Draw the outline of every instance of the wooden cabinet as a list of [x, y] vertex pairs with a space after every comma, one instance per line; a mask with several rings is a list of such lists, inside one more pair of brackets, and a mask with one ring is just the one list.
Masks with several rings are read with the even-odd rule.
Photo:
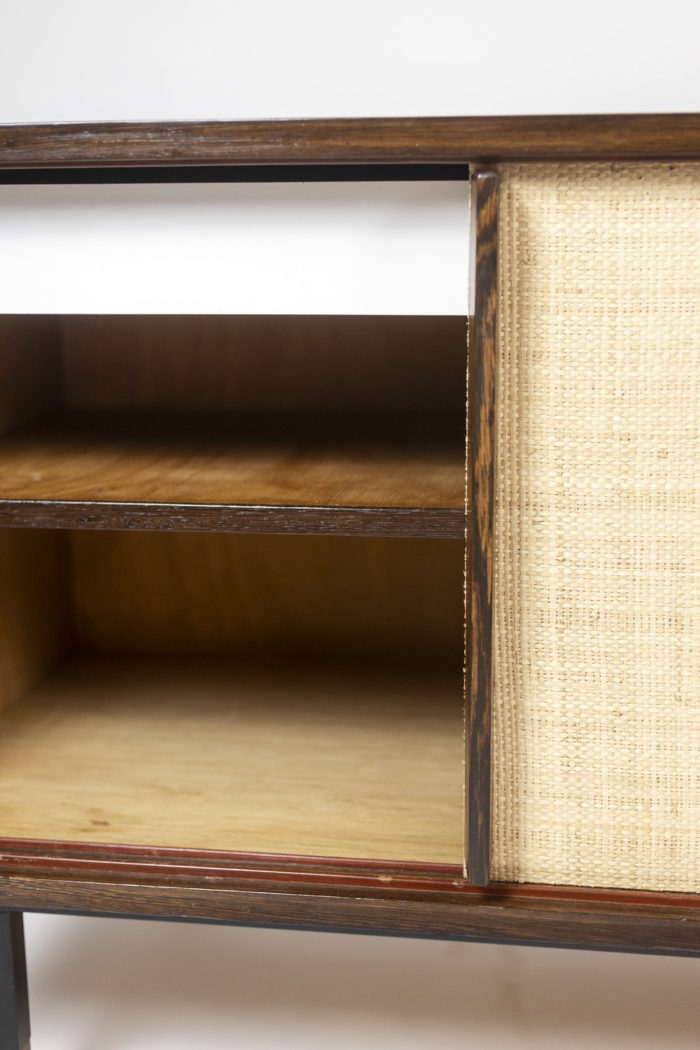
[[692, 565], [698, 536], [691, 463], [698, 435], [693, 396], [700, 317], [700, 119], [688, 117], [504, 119], [0, 128], [0, 162], [5, 182], [99, 181], [132, 178], [330, 179], [470, 177], [472, 259], [468, 354], [466, 317], [234, 316], [5, 316], [0, 319], [0, 907], [5, 1044], [17, 1050], [26, 1035], [20, 915], [25, 909], [174, 917], [694, 954], [700, 951], [700, 766]]

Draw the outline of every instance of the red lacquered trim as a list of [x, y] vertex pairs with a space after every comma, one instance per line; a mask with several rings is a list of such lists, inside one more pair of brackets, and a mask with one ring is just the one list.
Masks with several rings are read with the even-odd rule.
[[382, 860], [217, 851], [6, 838], [0, 838], [0, 874], [22, 871], [44, 875], [79, 874], [153, 880], [220, 880], [269, 882], [334, 888], [350, 887], [460, 894], [516, 899], [565, 900], [583, 902], [700, 908], [700, 894], [535, 884], [491, 883], [485, 889], [468, 885], [459, 865], [387, 861]]

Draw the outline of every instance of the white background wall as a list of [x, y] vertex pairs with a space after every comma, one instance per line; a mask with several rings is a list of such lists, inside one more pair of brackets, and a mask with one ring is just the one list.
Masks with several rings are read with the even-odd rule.
[[[497, 5], [471, 0], [356, 0], [352, 3], [300, 0], [4, 0], [0, 6], [0, 122], [96, 120], [582, 112], [683, 111], [700, 109], [700, 4], [680, 1], [597, 0], [581, 3], [506, 0]], [[502, 1048], [696, 1048], [700, 1029], [700, 963], [692, 960], [333, 935], [29, 915], [27, 929], [35, 1050], [212, 1050], [230, 1047], [283, 1048]]]
[[605, 1050], [698, 1050], [700, 963], [695, 960], [548, 949], [460, 944], [357, 935], [264, 930], [108, 919], [27, 917], [33, 1021], [32, 1050], [307, 1050]]
[[471, 0], [132, 0], [4, 0], [0, 6], [0, 121], [222, 118], [615, 112], [699, 109], [698, 57], [699, 15], [695, 0], [529, 0], [504, 0], [497, 4]]
[[468, 313], [468, 181], [343, 183], [0, 186], [0, 313], [215, 313], [463, 315]]

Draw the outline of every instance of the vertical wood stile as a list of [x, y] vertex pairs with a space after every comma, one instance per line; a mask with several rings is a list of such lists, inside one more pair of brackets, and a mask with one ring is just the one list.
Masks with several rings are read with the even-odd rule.
[[467, 494], [466, 627], [466, 844], [465, 863], [467, 880], [474, 885], [485, 886], [489, 881], [490, 851], [491, 769], [491, 668], [493, 533], [497, 286], [498, 175], [492, 171], [473, 171], [471, 177], [470, 268], [470, 306], [468, 369], [466, 490]]
[[23, 913], [0, 910], [0, 1050], [29, 1050], [30, 1031], [23, 921]]

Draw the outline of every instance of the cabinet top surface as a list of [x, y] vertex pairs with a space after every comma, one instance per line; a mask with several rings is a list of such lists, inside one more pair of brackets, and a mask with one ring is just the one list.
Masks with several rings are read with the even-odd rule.
[[127, 122], [0, 125], [0, 169], [123, 167], [157, 167], [175, 165], [442, 164], [507, 160], [680, 159], [700, 158], [700, 113], [627, 115], [397, 118], [133, 123]]

